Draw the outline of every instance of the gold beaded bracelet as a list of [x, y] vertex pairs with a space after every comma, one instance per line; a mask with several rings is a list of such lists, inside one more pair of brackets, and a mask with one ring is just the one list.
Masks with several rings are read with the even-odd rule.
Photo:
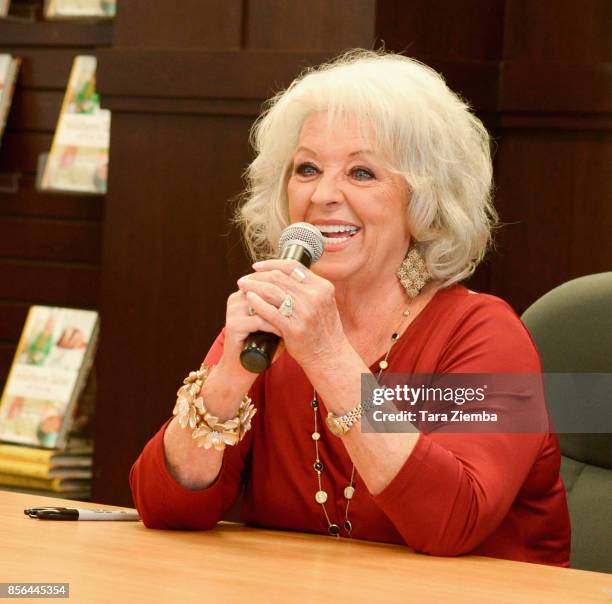
[[188, 426], [193, 429], [192, 438], [197, 440], [197, 446], [209, 449], [213, 446], [215, 450], [221, 451], [228, 445], [234, 445], [243, 439], [244, 435], [251, 427], [251, 420], [257, 410], [252, 403], [252, 399], [246, 394], [242, 400], [235, 418], [222, 422], [216, 417], [207, 412], [203, 399], [200, 393], [203, 385], [213, 368], [203, 364], [198, 371], [192, 371], [183, 381], [183, 385], [177, 392], [177, 400], [172, 414], [178, 417], [178, 421], [182, 429]]

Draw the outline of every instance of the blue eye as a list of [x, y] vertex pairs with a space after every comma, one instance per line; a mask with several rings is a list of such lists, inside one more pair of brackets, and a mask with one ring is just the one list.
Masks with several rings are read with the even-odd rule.
[[315, 175], [318, 171], [316, 167], [311, 164], [306, 163], [298, 165], [295, 169], [295, 173], [296, 173], [302, 176], [310, 176]]
[[365, 168], [360, 167], [356, 167], [351, 170], [351, 174], [359, 180], [370, 180], [374, 178], [374, 174], [369, 170]]

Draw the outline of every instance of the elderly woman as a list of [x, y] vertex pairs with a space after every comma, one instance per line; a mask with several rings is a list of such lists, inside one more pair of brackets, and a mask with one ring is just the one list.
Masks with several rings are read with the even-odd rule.
[[[135, 502], [147, 527], [202, 530], [213, 527], [243, 491], [242, 518], [252, 525], [404, 544], [424, 553], [449, 556], [467, 553], [563, 566], [569, 564], [569, 522], [563, 485], [559, 476], [560, 453], [556, 437], [546, 432], [453, 434], [442, 430], [379, 434], [362, 430], [361, 375], [381, 379], [381, 373], [539, 373], [539, 357], [524, 326], [506, 303], [492, 296], [471, 292], [458, 282], [470, 276], [486, 251], [495, 217], [490, 198], [492, 170], [487, 131], [437, 73], [412, 58], [355, 50], [298, 78], [288, 89], [275, 97], [252, 129], [256, 157], [247, 171], [249, 185], [239, 214], [245, 239], [256, 262], [227, 300], [226, 325], [205, 358], [203, 369], [187, 378], [172, 418], [149, 442], [131, 471], [131, 484]], [[309, 270], [292, 260], [277, 260], [279, 235], [287, 224], [309, 222], [323, 233], [324, 256]], [[270, 368], [259, 376], [244, 369], [239, 358], [249, 334], [256, 331], [276, 333], [283, 341]]]

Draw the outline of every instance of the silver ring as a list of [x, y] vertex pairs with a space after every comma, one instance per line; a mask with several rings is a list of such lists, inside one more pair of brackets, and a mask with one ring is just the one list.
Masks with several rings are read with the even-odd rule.
[[295, 267], [290, 274], [291, 277], [297, 281], [301, 283], [302, 282], [306, 279], [306, 275], [300, 268], [296, 267]]
[[278, 310], [280, 314], [288, 318], [292, 316], [293, 312], [294, 302], [292, 296], [287, 293], [284, 299]]

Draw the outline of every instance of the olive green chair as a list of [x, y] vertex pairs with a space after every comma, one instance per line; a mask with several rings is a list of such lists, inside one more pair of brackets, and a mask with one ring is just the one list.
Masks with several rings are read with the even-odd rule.
[[[539, 299], [523, 314], [522, 319], [533, 336], [541, 356], [545, 373], [612, 373], [612, 271], [578, 278], [557, 287]], [[607, 572], [612, 572], [612, 434], [559, 434], [562, 456], [561, 473], [566, 489], [572, 524], [572, 543], [571, 566], [575, 568]], [[555, 402], [548, 396], [549, 409], [554, 410]], [[608, 399], [612, 407], [612, 391]]]

